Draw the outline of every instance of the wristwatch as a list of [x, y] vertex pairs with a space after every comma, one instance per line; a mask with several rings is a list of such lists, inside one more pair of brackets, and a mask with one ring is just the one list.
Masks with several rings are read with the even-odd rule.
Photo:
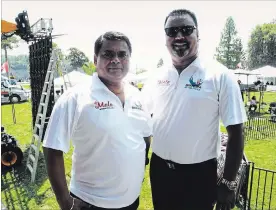
[[224, 178], [222, 178], [221, 183], [222, 184], [224, 184], [229, 190], [234, 191], [236, 190], [237, 186], [237, 181], [229, 181]]

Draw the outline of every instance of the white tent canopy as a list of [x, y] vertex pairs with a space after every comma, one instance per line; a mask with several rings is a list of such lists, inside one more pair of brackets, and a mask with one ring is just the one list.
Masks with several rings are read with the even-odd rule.
[[276, 68], [271, 66], [265, 66], [260, 68], [259, 68], [252, 71], [252, 72], [257, 73], [258, 73], [262, 76], [260, 77], [276, 77]]
[[243, 75], [260, 75], [260, 73], [258, 72], [250, 71], [242, 69], [236, 69], [235, 71], [234, 69], [234, 74]]
[[[74, 70], [74, 71], [71, 72], [66, 74], [66, 75], [59, 77], [55, 79], [54, 78], [54, 83], [55, 89], [60, 89], [62, 85], [64, 88], [65, 86], [64, 81], [68, 82], [69, 80], [70, 82], [72, 87], [80, 83], [82, 83], [86, 81], [91, 80], [92, 78], [91, 76]], [[69, 85], [70, 84], [66, 83], [67, 87], [69, 87]]]
[[258, 77], [260, 74], [261, 73], [246, 70], [240, 69], [236, 69], [235, 71], [234, 69], [234, 74], [235, 74], [238, 81], [239, 79], [242, 83], [243, 84], [252, 84], [257, 81]]
[[124, 79], [129, 82], [140, 83], [145, 83], [145, 82], [150, 76], [153, 72], [154, 71], [148, 71], [138, 74], [128, 73]]
[[260, 74], [261, 75], [257, 77], [262, 80], [264, 83], [268, 82], [270, 82], [268, 83], [273, 82], [274, 86], [276, 83], [276, 68], [271, 66], [267, 66], [269, 65], [262, 67], [258, 69], [253, 70], [252, 72], [255, 72]]
[[128, 82], [135, 82], [136, 81], [136, 77], [137, 75], [133, 73], [129, 72], [128, 73], [125, 77], [124, 80]]
[[152, 72], [148, 71], [141, 73], [136, 76], [136, 79], [139, 83], [140, 82], [144, 83], [150, 76]]

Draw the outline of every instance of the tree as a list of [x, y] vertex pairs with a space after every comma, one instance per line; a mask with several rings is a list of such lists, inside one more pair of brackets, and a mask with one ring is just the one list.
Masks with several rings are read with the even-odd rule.
[[[1, 39], [1, 49], [4, 49], [5, 55], [4, 61], [8, 61], [8, 52], [7, 54], [8, 49], [12, 50], [14, 48], [18, 47], [18, 44], [19, 40], [14, 36], [8, 37], [8, 38], [3, 36], [2, 34]], [[9, 79], [10, 77], [11, 69], [10, 71], [10, 69], [7, 71], [7, 75]], [[1, 60], [2, 62], [2, 58], [1, 56]]]
[[158, 63], [157, 66], [157, 68], [159, 68], [164, 65], [162, 64], [164, 63], [162, 58], [161, 58]]
[[89, 60], [84, 53], [76, 48], [71, 48], [70, 47], [68, 56], [66, 56], [66, 59], [70, 61], [71, 66], [74, 68], [82, 67], [85, 64], [83, 63], [89, 62]]
[[[52, 42], [52, 46], [53, 50], [57, 50], [57, 55], [59, 60], [57, 62], [57, 71], [54, 75], [55, 79], [57, 77], [59, 77], [64, 74], [65, 69], [66, 67], [64, 61], [65, 63], [65, 56], [62, 51], [56, 43]], [[63, 64], [60, 62], [63, 61]], [[69, 74], [68, 68], [67, 71]]]
[[228, 17], [230, 18], [227, 18], [225, 26], [222, 33], [221, 32], [221, 37], [219, 45], [216, 49], [216, 53], [215, 56], [217, 60], [228, 68], [231, 69], [236, 69], [236, 68], [239, 63], [244, 63], [241, 58], [245, 57], [244, 55], [243, 48], [241, 40], [237, 35], [237, 32], [234, 21], [232, 17]]
[[[27, 55], [19, 55], [15, 56], [13, 55], [9, 55], [8, 58], [9, 63], [9, 67], [10, 73], [14, 75], [15, 77], [19, 79], [22, 78], [28, 78], [29, 76], [28, 68], [29, 62], [29, 56]], [[3, 63], [7, 60], [5, 60], [5, 55], [3, 54], [2, 53], [1, 59], [1, 63]]]
[[14, 36], [7, 38], [3, 38], [3, 35], [1, 38], [1, 49], [5, 49], [5, 47], [8, 49], [12, 50], [13, 49], [18, 47], [19, 39], [15, 36]]
[[82, 67], [82, 68], [86, 74], [91, 75], [95, 72], [96, 72], [96, 65], [95, 67], [94, 63], [90, 62], [86, 62]]
[[58, 57], [60, 60], [64, 60], [66, 56], [64, 54], [57, 44], [53, 42], [52, 41], [52, 46], [53, 50], [57, 50], [57, 53]]
[[[9, 63], [10, 67], [17, 69], [22, 69], [27, 68], [29, 61], [29, 56], [27, 55], [21, 55], [13, 56], [15, 55], [10, 55], [9, 58]], [[1, 60], [2, 63], [5, 62], [5, 57], [2, 53]]]
[[257, 25], [253, 31], [252, 31], [250, 39], [248, 43], [248, 67], [251, 69], [255, 69], [266, 65], [270, 65], [276, 67], [276, 22], [274, 23], [275, 20], [270, 23], [261, 25]]

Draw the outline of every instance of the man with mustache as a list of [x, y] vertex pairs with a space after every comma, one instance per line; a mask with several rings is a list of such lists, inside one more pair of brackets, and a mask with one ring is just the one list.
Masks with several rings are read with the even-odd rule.
[[[139, 196], [144, 176], [145, 165], [148, 161], [146, 157], [149, 146], [149, 136], [151, 135], [150, 116], [143, 105], [140, 91], [128, 83], [124, 83], [123, 79], [129, 71], [129, 65], [132, 48], [129, 39], [123, 34], [119, 32], [107, 32], [96, 39], [94, 50], [94, 62], [98, 73], [94, 73], [90, 82], [70, 89], [59, 98], [52, 112], [43, 143], [47, 169], [50, 182], [61, 210], [82, 210], [87, 209], [100, 210], [109, 209], [136, 210], [139, 205]], [[72, 167], [70, 185], [70, 190], [68, 190], [65, 175], [63, 152], [68, 153], [71, 139], [74, 147], [72, 159]]]
[[[227, 68], [213, 61], [203, 62], [198, 54], [199, 34], [197, 20], [195, 14], [189, 10], [182, 9], [173, 11], [166, 17], [164, 27], [167, 48], [171, 56], [172, 64], [156, 70], [154, 75], [148, 80], [142, 91], [147, 108], [153, 116], [153, 132], [152, 155], [150, 165], [150, 176], [154, 209], [159, 210], [212, 210], [217, 200], [216, 210], [228, 210], [234, 206], [234, 192], [236, 184], [236, 176], [242, 159], [244, 146], [243, 133], [243, 124], [247, 119], [239, 88], [234, 76]], [[217, 188], [217, 160], [220, 150], [220, 118], [225, 126], [229, 136], [227, 148], [225, 166], [222, 180]]]

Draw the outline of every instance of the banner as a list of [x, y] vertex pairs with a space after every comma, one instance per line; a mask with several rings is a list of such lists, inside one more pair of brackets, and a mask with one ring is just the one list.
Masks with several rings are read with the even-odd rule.
[[1, 73], [8, 73], [9, 69], [9, 68], [7, 60], [6, 62], [2, 64], [1, 69]]

